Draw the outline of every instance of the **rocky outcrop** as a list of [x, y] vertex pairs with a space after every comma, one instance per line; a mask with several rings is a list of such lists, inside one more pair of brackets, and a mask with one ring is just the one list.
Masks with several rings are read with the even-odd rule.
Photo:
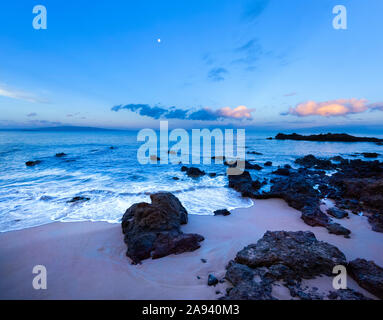
[[253, 181], [249, 172], [248, 171], [244, 171], [241, 175], [230, 175], [228, 176], [229, 182], [229, 187], [232, 188], [237, 191], [240, 192], [243, 197], [248, 197], [252, 198], [257, 196], [256, 195], [257, 191], [261, 188], [261, 184], [258, 180], [254, 181]]
[[75, 197], [74, 197], [70, 200], [66, 202], [68, 203], [72, 203], [85, 202], [90, 200], [90, 198], [82, 196], [77, 196]]
[[309, 141], [313, 141], [336, 142], [383, 142], [383, 139], [374, 138], [368, 137], [357, 137], [346, 134], [335, 134], [329, 133], [325, 134], [313, 135], [306, 136], [297, 134], [296, 133], [290, 134], [286, 134], [280, 133], [274, 138], [277, 140], [286, 140]]
[[283, 176], [289, 176], [290, 174], [290, 170], [287, 168], [278, 168], [278, 169], [272, 172], [272, 174]]
[[372, 229], [373, 231], [383, 233], [383, 214], [379, 214], [375, 213], [377, 214], [372, 214], [368, 216], [368, 220], [372, 227]]
[[381, 154], [375, 153], [363, 153], [361, 154], [365, 157], [363, 158], [369, 158], [374, 159], [372, 158], [376, 158]]
[[254, 151], [248, 151], [247, 154], [256, 155], [264, 155], [262, 153]]
[[220, 209], [222, 210], [218, 210], [214, 211], [214, 215], [217, 216], [226, 216], [231, 215], [231, 212], [226, 209]]
[[332, 207], [327, 210], [327, 214], [331, 215], [332, 216], [337, 219], [342, 219], [348, 216], [348, 213], [344, 210], [340, 209], [336, 207]]
[[319, 159], [317, 158], [313, 155], [308, 155], [302, 158], [298, 158], [295, 162], [295, 163], [303, 166], [308, 168], [312, 168], [326, 170], [330, 170], [335, 168], [336, 166], [330, 160], [324, 159]]
[[[332, 161], [324, 159], [318, 159], [311, 154], [295, 161], [304, 168], [297, 169], [282, 167], [272, 173], [281, 177], [271, 180], [272, 184], [269, 192], [253, 193], [253, 197], [259, 199], [282, 198], [292, 207], [302, 212], [302, 218], [308, 225], [326, 227], [331, 233], [348, 236], [350, 232], [339, 224], [332, 222], [330, 215], [340, 220], [348, 215], [346, 209], [355, 214], [362, 214], [366, 216], [374, 231], [383, 233], [383, 215], [381, 211], [383, 204], [383, 162], [376, 161], [348, 160], [341, 157], [333, 157]], [[328, 215], [321, 211], [319, 205], [323, 198], [335, 200], [336, 208], [327, 210]], [[330, 176], [326, 174], [326, 170], [331, 168], [337, 171]], [[331, 162], [336, 160], [338, 163]]]
[[[323, 275], [331, 276], [335, 265], [346, 265], [346, 259], [343, 253], [333, 245], [317, 240], [313, 232], [290, 232], [280, 231], [272, 232], [268, 231], [256, 244], [249, 245], [239, 252], [234, 261], [229, 261], [225, 278], [234, 286], [228, 289], [224, 299], [231, 300], [271, 300], [275, 299], [272, 295], [272, 285], [278, 282], [288, 288], [292, 297], [297, 297], [301, 299], [321, 299], [326, 298], [314, 292], [305, 292], [301, 285], [302, 279], [311, 279]], [[350, 290], [346, 292], [332, 294], [334, 299], [367, 299], [361, 294]]]
[[333, 192], [329, 196], [335, 200], [338, 208], [343, 209], [347, 209], [356, 214], [362, 213], [367, 217], [374, 231], [379, 232], [383, 232], [383, 216], [381, 209], [383, 206], [383, 163], [378, 161], [373, 161], [351, 160], [343, 163], [337, 172], [330, 178], [329, 183], [333, 188]]
[[351, 289], [341, 289], [339, 290], [330, 292], [327, 297], [330, 300], [372, 300], [366, 297], [362, 294], [361, 293]]
[[320, 179], [321, 175], [306, 169], [302, 169], [295, 171], [289, 170], [289, 175], [283, 178], [273, 180], [273, 184], [268, 193], [258, 194], [254, 197], [262, 199], [273, 198], [279, 198], [283, 199], [292, 207], [302, 212], [301, 219], [307, 224], [313, 227], [325, 227], [330, 233], [344, 236], [348, 238], [351, 232], [339, 224], [332, 221], [328, 215], [321, 211], [320, 206], [322, 194], [321, 194], [320, 190], [313, 187]]
[[39, 160], [34, 160], [36, 161], [28, 161], [24, 164], [28, 167], [32, 167], [37, 165], [41, 163], [43, 161]]
[[[263, 169], [260, 165], [256, 164], [253, 164], [246, 160], [244, 161], [245, 169], [250, 170], [255, 170], [259, 171]], [[238, 165], [237, 161], [232, 162], [230, 161], [225, 161], [224, 163], [225, 165], [230, 167], [234, 167], [238, 166]]]
[[377, 297], [383, 300], [383, 268], [379, 267], [372, 261], [367, 261], [364, 259], [356, 259], [349, 263], [347, 268], [352, 278], [354, 278], [359, 285]]
[[257, 243], [246, 247], [238, 253], [235, 259], [236, 262], [247, 266], [251, 268], [266, 267], [277, 267], [281, 276], [295, 277], [309, 279], [319, 275], [326, 275], [331, 276], [333, 267], [337, 265], [346, 265], [346, 259], [343, 253], [334, 246], [324, 242], [318, 241], [313, 233], [300, 231], [296, 232], [290, 232], [280, 231], [272, 232], [268, 231], [264, 235]]
[[181, 169], [182, 172], [186, 172], [186, 175], [194, 179], [199, 178], [203, 176], [207, 174], [203, 171], [197, 168], [193, 167], [187, 168], [189, 167], [183, 166]]
[[188, 213], [179, 200], [172, 193], [159, 193], [150, 195], [151, 203], [140, 203], [132, 205], [125, 213], [122, 219], [122, 231], [125, 236], [124, 240], [127, 245], [127, 256], [131, 258], [134, 263], [140, 263], [142, 260], [150, 258], [157, 259], [172, 254], [178, 254], [189, 251], [194, 251], [200, 247], [200, 242], [204, 240], [203, 236], [196, 234], [185, 234], [181, 232], [180, 226], [187, 223], [188, 219]]
[[56, 155], [54, 156], [59, 158], [67, 156], [67, 154], [63, 153], [56, 153]]

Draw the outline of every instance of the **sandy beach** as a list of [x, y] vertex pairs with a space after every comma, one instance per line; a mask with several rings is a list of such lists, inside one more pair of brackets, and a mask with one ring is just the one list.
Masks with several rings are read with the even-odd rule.
[[[325, 241], [338, 247], [346, 256], [347, 260], [362, 258], [375, 261], [378, 265], [383, 266], [383, 234], [373, 232], [366, 218], [354, 215], [342, 220], [342, 224], [353, 232], [350, 239], [328, 233], [326, 229], [319, 227], [314, 228], [307, 225], [300, 219], [301, 212], [291, 208], [282, 200], [257, 200], [252, 208], [234, 210], [231, 216], [205, 216], [189, 215], [189, 223], [181, 229], [186, 233], [198, 233], [206, 237], [200, 249], [192, 252], [169, 256], [155, 260], [146, 260], [140, 265], [133, 265], [125, 255], [126, 250], [120, 225], [96, 222], [53, 223], [33, 228], [9, 232], [0, 234], [0, 299], [7, 299], [216, 299], [224, 295], [228, 282], [221, 283], [214, 287], [207, 286], [207, 276], [212, 273], [219, 279], [224, 278], [226, 265], [243, 247], [256, 242], [267, 230], [304, 231], [308, 230], [314, 232], [318, 240]], [[33, 275], [32, 270], [35, 265], [44, 265], [47, 269], [47, 290], [34, 290], [32, 286]], [[307, 282], [323, 291], [332, 290], [332, 278], [322, 277]], [[280, 299], [291, 299], [288, 290], [283, 287], [273, 287], [273, 295]], [[375, 298], [349, 278], [348, 287], [356, 290], [371, 298]], [[204, 264], [201, 259], [208, 260]]]

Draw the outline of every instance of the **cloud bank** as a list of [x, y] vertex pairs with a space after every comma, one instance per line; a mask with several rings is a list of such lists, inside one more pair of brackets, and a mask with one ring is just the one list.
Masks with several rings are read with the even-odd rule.
[[155, 119], [171, 119], [188, 120], [211, 121], [218, 121], [227, 119], [236, 120], [253, 120], [252, 113], [256, 109], [251, 109], [244, 106], [239, 106], [233, 109], [226, 107], [214, 110], [208, 107], [196, 110], [194, 109], [187, 110], [174, 107], [167, 108], [159, 106], [151, 106], [147, 104], [129, 104], [127, 105], [121, 105], [115, 106], [110, 110], [117, 112], [121, 110], [128, 110], [136, 113], [142, 116], [146, 116]]
[[309, 101], [301, 103], [294, 107], [291, 107], [286, 113], [282, 113], [282, 115], [293, 115], [301, 117], [311, 116], [315, 115], [327, 117], [340, 116], [345, 116], [351, 114], [363, 113], [368, 110], [379, 110], [383, 111], [383, 102], [379, 103], [370, 103], [365, 99], [340, 99], [336, 100], [333, 100], [322, 102]]

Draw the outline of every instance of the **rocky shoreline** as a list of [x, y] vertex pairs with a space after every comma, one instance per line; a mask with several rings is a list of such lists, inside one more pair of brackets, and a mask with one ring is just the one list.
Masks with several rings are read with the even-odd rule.
[[343, 133], [344, 134], [335, 134], [331, 133], [314, 135], [310, 135], [306, 136], [294, 133], [292, 134], [286, 134], [280, 133], [275, 136], [274, 140], [290, 140], [301, 141], [336, 142], [371, 142], [379, 144], [383, 142], [383, 139], [374, 138], [370, 137], [358, 137]]
[[[270, 191], [262, 193], [259, 189], [269, 181], [253, 180], [249, 170], [262, 170], [261, 166], [245, 161], [246, 169], [242, 175], [229, 177], [229, 187], [241, 193], [243, 197], [258, 199], [268, 199], [277, 198], [285, 200], [289, 206], [300, 211], [302, 220], [311, 227], [325, 227], [329, 233], [349, 238], [352, 231], [333, 220], [345, 219], [351, 214], [367, 216], [373, 232], [383, 232], [383, 214], [379, 211], [383, 206], [383, 163], [376, 161], [348, 160], [341, 157], [336, 157], [329, 159], [319, 159], [311, 154], [295, 161], [297, 170], [288, 165], [279, 168], [272, 173]], [[347, 266], [348, 273], [364, 288], [379, 298], [383, 299], [383, 269], [373, 262], [362, 259], [347, 261], [344, 254], [336, 247], [323, 241], [318, 241], [312, 232], [267, 231], [257, 243], [249, 245], [237, 253], [236, 258], [228, 263], [225, 277], [220, 281], [228, 281], [231, 285], [222, 299], [240, 299], [273, 300], [273, 285], [283, 285], [289, 290], [291, 297], [299, 299], [364, 300], [368, 298], [361, 293], [351, 289], [335, 290], [322, 295], [315, 290], [308, 290], [302, 284], [303, 279], [313, 279], [319, 276], [333, 276], [333, 268], [338, 265]], [[168, 255], [197, 250], [204, 237], [198, 234], [185, 234], [180, 231], [180, 224], [187, 224], [187, 211], [176, 197], [169, 193], [151, 194], [152, 204], [142, 203], [136, 204], [127, 210], [122, 220], [122, 228], [128, 248], [127, 255], [136, 264], [149, 257], [156, 259]], [[182, 171], [192, 178], [198, 178], [205, 173], [192, 168], [183, 167]], [[336, 206], [322, 210], [323, 200], [332, 200]], [[208, 285], [216, 285], [219, 281], [213, 274], [209, 274]], [[234, 165], [229, 163], [225, 161], [225, 165]]]
[[[295, 161], [299, 168], [295, 169], [288, 165], [276, 169], [270, 178], [271, 187], [269, 192], [260, 192], [259, 190], [264, 183], [257, 180], [253, 181], [248, 170], [242, 176], [229, 176], [229, 186], [242, 194], [242, 196], [257, 199], [264, 199], [279, 198], [283, 199], [292, 207], [302, 212], [302, 220], [309, 225], [325, 227], [329, 232], [347, 237], [351, 232], [332, 220], [329, 215], [339, 219], [347, 217], [348, 213], [367, 216], [374, 232], [383, 232], [383, 214], [381, 210], [383, 206], [383, 163], [378, 161], [348, 160], [339, 156], [329, 159], [319, 159], [312, 155], [308, 155]], [[321, 202], [328, 199], [334, 200], [336, 206], [324, 214], [320, 208]], [[331, 175], [326, 171], [332, 171]]]

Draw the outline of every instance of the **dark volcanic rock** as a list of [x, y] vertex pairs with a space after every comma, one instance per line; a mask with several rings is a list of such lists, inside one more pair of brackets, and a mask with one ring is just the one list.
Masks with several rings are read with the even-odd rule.
[[362, 153], [362, 155], [366, 158], [376, 158], [380, 155], [377, 153]]
[[209, 274], [208, 279], [208, 285], [210, 286], [214, 286], [218, 284], [219, 283], [218, 279], [214, 276], [215, 275]]
[[270, 181], [273, 183], [269, 192], [254, 195], [255, 198], [262, 199], [279, 198], [283, 199], [292, 207], [302, 212], [302, 220], [307, 224], [314, 227], [318, 226], [327, 228], [330, 233], [342, 235], [348, 238], [350, 231], [338, 224], [333, 223], [331, 219], [326, 214], [321, 211], [320, 206], [321, 201], [326, 194], [334, 191], [332, 187], [328, 185], [329, 177], [327, 177], [323, 171], [314, 170], [303, 168], [297, 170], [291, 169], [279, 168], [275, 173], [284, 174], [283, 177]]
[[58, 158], [64, 157], [68, 154], [62, 153], [56, 153], [55, 157], [60, 157]]
[[307, 155], [306, 157], [300, 158], [295, 161], [295, 163], [309, 168], [313, 168], [313, 167], [317, 169], [330, 170], [334, 168], [336, 166], [329, 160], [325, 160], [316, 158], [314, 155]]
[[197, 234], [188, 234], [173, 232], [167, 232], [165, 233], [158, 233], [157, 238], [154, 243], [154, 247], [151, 255], [152, 259], [156, 259], [172, 254], [177, 254], [185, 252], [197, 250], [200, 246], [199, 242], [204, 240], [204, 238]]
[[348, 239], [351, 232], [351, 231], [345, 228], [339, 224], [337, 223], [330, 223], [326, 225], [326, 229], [328, 230], [330, 234], [342, 235], [346, 237]]
[[272, 166], [272, 162], [271, 161], [267, 161], [264, 165], [264, 166], [268, 166], [268, 167]]
[[274, 173], [272, 174], [283, 176], [289, 176], [290, 174], [290, 170], [287, 168], [279, 168], [271, 173]]
[[81, 196], [77, 196], [75, 197], [74, 197], [70, 200], [66, 202], [68, 203], [72, 203], [83, 202], [91, 200], [89, 199], [91, 198]]
[[248, 151], [247, 154], [258, 155], [262, 155], [264, 154], [254, 151]]
[[340, 162], [345, 160], [343, 157], [339, 156], [335, 156], [335, 157], [330, 158], [330, 160], [335, 161], [336, 161]]
[[280, 231], [272, 232], [268, 231], [257, 243], [246, 247], [238, 253], [235, 259], [237, 263], [243, 264], [251, 268], [264, 267], [270, 267], [274, 265], [284, 265], [294, 272], [294, 275], [306, 279], [310, 279], [321, 274], [331, 276], [334, 265], [346, 265], [346, 259], [343, 253], [334, 246], [324, 242], [318, 241], [313, 233], [300, 231], [296, 232], [290, 232]]
[[26, 166], [31, 167], [35, 166], [41, 163], [43, 161], [39, 160], [35, 160], [37, 161], [27, 161], [25, 164]]
[[218, 210], [214, 211], [214, 215], [217, 216], [221, 215], [222, 216], [227, 216], [231, 214], [231, 212], [226, 209], [221, 209], [223, 210]]
[[332, 207], [327, 210], [327, 214], [328, 214], [338, 219], [342, 219], [348, 216], [348, 213], [344, 210], [340, 209], [336, 207]]
[[272, 295], [272, 285], [276, 282], [283, 283], [290, 291], [291, 295], [304, 299], [322, 299], [319, 295], [312, 292], [310, 293], [303, 292], [300, 283], [302, 279], [311, 279], [321, 275], [325, 275], [332, 276], [333, 267], [340, 264], [346, 265], [346, 259], [343, 253], [334, 246], [324, 242], [318, 241], [312, 232], [290, 232], [280, 231], [272, 232], [268, 231], [256, 244], [249, 245], [239, 252], [234, 261], [229, 261], [225, 278], [233, 285], [233, 289], [229, 289], [224, 299], [231, 300], [270, 300], [275, 299]]
[[181, 171], [186, 172], [186, 175], [192, 178], [198, 178], [203, 176], [207, 174], [203, 171], [197, 168], [193, 167], [188, 168], [184, 166], [181, 169]]
[[358, 259], [351, 261], [348, 265], [348, 270], [350, 274], [356, 281], [360, 286], [376, 296], [381, 299], [383, 299], [383, 268], [379, 267], [372, 261], [367, 261], [363, 259]]
[[351, 289], [341, 289], [339, 290], [330, 292], [327, 297], [331, 300], [372, 300], [366, 297], [362, 294], [361, 293]]
[[255, 276], [259, 275], [258, 271], [252, 269], [245, 265], [230, 261], [226, 268], [227, 270], [225, 278], [234, 286], [228, 290], [226, 296], [222, 299], [227, 300], [274, 300], [271, 294], [272, 292], [272, 287], [270, 281], [256, 281]]
[[[309, 205], [304, 207], [303, 207], [301, 211], [302, 211], [301, 219], [308, 225], [312, 226], [313, 227], [325, 227], [328, 229], [329, 233], [339, 234], [341, 234], [339, 230], [338, 233], [337, 232], [336, 225], [332, 224], [330, 219], [327, 215], [323, 213], [317, 205]], [[347, 230], [344, 227], [344, 231]], [[337, 226], [341, 227], [339, 224]]]
[[142, 260], [152, 257], [153, 259], [162, 257], [172, 254], [177, 254], [198, 249], [200, 246], [199, 242], [204, 241], [203, 237], [197, 234], [185, 234], [181, 232], [180, 226], [187, 223], [188, 219], [188, 215], [186, 210], [178, 199], [170, 193], [158, 193], [150, 195], [152, 203], [140, 203], [132, 205], [125, 213], [122, 219], [122, 231], [125, 236], [124, 240], [128, 247], [126, 254], [132, 259], [133, 263], [138, 263]]
[[[263, 169], [260, 165], [256, 164], [253, 164], [246, 160], [245, 162], [244, 160], [245, 169], [252, 170], [257, 170], [259, 171]], [[225, 161], [224, 164], [230, 167], [236, 167], [238, 165], [237, 162], [237, 161], [232, 162], [228, 161]]]
[[279, 133], [274, 139], [281, 140], [286, 140], [309, 141], [315, 141], [338, 142], [382, 142], [383, 139], [374, 138], [366, 137], [357, 137], [346, 134], [333, 134], [329, 133], [325, 134], [313, 135], [305, 136], [294, 133], [292, 134], [285, 134]]
[[383, 233], [383, 214], [373, 214], [368, 217], [368, 220], [372, 227], [372, 229], [373, 231]]
[[263, 169], [260, 165], [256, 164], [251, 164], [250, 162], [246, 161], [245, 162], [245, 168], [251, 170], [258, 170], [258, 171]]
[[261, 184], [258, 180], [254, 181], [253, 181], [249, 172], [248, 171], [244, 171], [241, 175], [230, 175], [228, 176], [229, 182], [229, 187], [241, 193], [243, 197], [255, 197], [257, 191], [261, 188]]
[[338, 207], [344, 209], [348, 209], [357, 214], [361, 212], [366, 215], [374, 231], [379, 232], [383, 232], [383, 216], [381, 208], [383, 208], [383, 163], [378, 161], [368, 161], [354, 160], [343, 165], [339, 171], [332, 176], [329, 182], [337, 190], [332, 196], [336, 201]]

